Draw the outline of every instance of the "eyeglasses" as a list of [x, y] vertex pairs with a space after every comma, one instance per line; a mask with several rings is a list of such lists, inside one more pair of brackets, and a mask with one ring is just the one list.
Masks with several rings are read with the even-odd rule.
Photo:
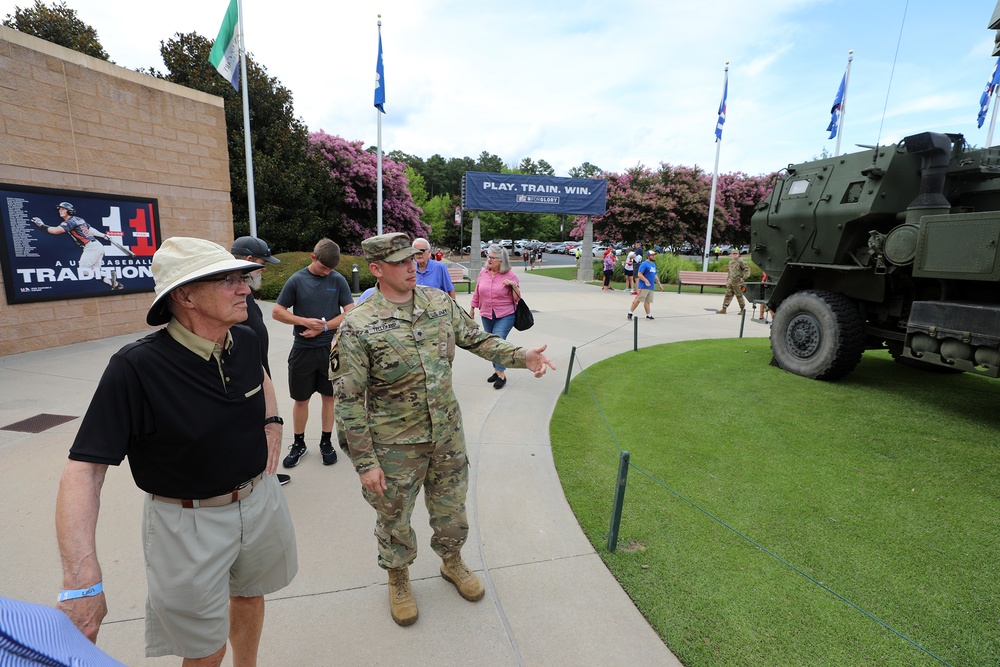
[[499, 260], [500, 258], [496, 256], [488, 256], [487, 259], [490, 260]]
[[426, 249], [419, 249], [416, 248], [414, 249], [418, 251], [417, 252], [416, 254], [422, 255], [429, 251]]
[[195, 282], [206, 282], [225, 283], [226, 288], [231, 289], [237, 289], [241, 284], [250, 285], [251, 281], [251, 277], [249, 273], [243, 273], [237, 274], [229, 274], [221, 278], [213, 278], [197, 281]]

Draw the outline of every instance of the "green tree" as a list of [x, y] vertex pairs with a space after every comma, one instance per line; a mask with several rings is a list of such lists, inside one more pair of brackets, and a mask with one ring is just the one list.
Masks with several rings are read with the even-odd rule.
[[[319, 161], [308, 153], [308, 128], [294, 115], [291, 91], [283, 86], [248, 54], [246, 59], [251, 121], [251, 135], [258, 234], [278, 252], [308, 249], [324, 234], [338, 240], [337, 214], [340, 202], [336, 189]], [[177, 34], [161, 44], [161, 54], [167, 69], [167, 74], [150, 71], [154, 76], [224, 98], [234, 225], [234, 234], [239, 235], [249, 233], [249, 213], [241, 95], [208, 62], [213, 42], [197, 33]]]
[[56, 2], [50, 7], [44, 4], [40, 0], [36, 0], [33, 6], [25, 8], [15, 6], [13, 14], [8, 14], [2, 25], [102, 60], [110, 61], [109, 56], [101, 44], [95, 29], [78, 18], [75, 10], [70, 8], [63, 2]]
[[569, 176], [575, 178], [598, 178], [604, 172], [598, 167], [586, 161], [579, 166], [569, 169]]
[[405, 167], [405, 173], [408, 181], [407, 187], [410, 192], [412, 199], [414, 205], [420, 208], [424, 206], [428, 199], [427, 193], [423, 177], [418, 174], [412, 167], [403, 163]]
[[450, 227], [454, 227], [454, 208], [451, 203], [450, 195], [438, 195], [426, 201], [422, 207], [421, 219], [431, 230], [428, 240], [434, 244], [450, 247], [456, 247], [458, 235], [457, 226], [454, 233], [455, 241], [451, 241]]
[[544, 159], [540, 160], [536, 163], [529, 157], [524, 157], [516, 169], [517, 173], [533, 175], [543, 175], [554, 176], [554, 168]]
[[489, 173], [501, 173], [505, 167], [503, 160], [498, 155], [486, 153], [488, 151], [483, 151], [476, 162], [474, 170]]

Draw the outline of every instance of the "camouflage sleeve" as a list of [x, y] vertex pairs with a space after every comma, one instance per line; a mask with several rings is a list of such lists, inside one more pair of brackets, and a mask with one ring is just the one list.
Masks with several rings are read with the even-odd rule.
[[346, 437], [350, 455], [356, 471], [360, 474], [379, 467], [379, 462], [374, 452], [367, 416], [366, 396], [369, 378], [369, 358], [358, 330], [346, 322], [339, 330], [331, 354], [331, 373], [337, 398], [336, 407], [336, 418]]
[[514, 368], [526, 368], [526, 352], [523, 348], [516, 346], [493, 334], [487, 333], [480, 328], [468, 313], [452, 300], [451, 314], [452, 326], [455, 336], [456, 345], [471, 352], [484, 359]]
[[749, 265], [741, 260], [741, 272], [742, 280], [746, 280], [750, 275], [751, 271]]

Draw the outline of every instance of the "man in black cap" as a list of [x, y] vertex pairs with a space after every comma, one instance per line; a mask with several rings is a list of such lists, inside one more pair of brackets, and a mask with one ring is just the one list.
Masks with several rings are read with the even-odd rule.
[[[254, 271], [249, 274], [249, 285], [252, 292], [246, 296], [247, 312], [247, 319], [242, 323], [251, 328], [257, 335], [260, 342], [261, 363], [267, 374], [271, 375], [268, 361], [269, 335], [263, 320], [262, 312], [255, 299], [259, 295], [262, 282], [262, 276], [267, 264], [281, 263], [279, 259], [273, 256], [269, 247], [263, 240], [250, 236], [236, 238], [230, 250], [235, 258], [258, 264], [263, 267], [258, 271]], [[281, 486], [290, 483], [290, 475], [280, 473], [276, 475]]]

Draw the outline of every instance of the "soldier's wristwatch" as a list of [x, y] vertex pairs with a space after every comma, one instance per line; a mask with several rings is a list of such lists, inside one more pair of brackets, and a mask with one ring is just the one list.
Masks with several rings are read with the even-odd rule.
[[265, 426], [269, 424], [274, 423], [281, 425], [285, 424], [283, 420], [280, 416], [270, 416], [263, 421]]

